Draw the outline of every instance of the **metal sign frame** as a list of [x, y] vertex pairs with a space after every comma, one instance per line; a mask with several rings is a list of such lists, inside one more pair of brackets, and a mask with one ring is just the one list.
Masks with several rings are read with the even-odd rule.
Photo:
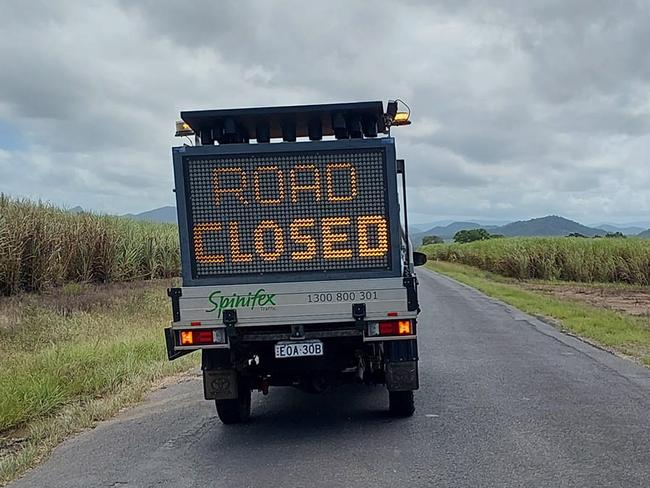
[[[201, 146], [184, 146], [172, 148], [176, 199], [181, 250], [183, 286], [200, 286], [225, 284], [264, 283], [299, 281], [316, 281], [340, 279], [397, 277], [402, 275], [399, 202], [397, 187], [397, 174], [394, 139], [390, 137], [373, 139], [353, 139], [307, 142], [290, 142], [263, 144], [236, 144]], [[388, 209], [390, 244], [390, 270], [372, 270], [289, 272], [230, 275], [197, 278], [193, 273], [190, 224], [188, 216], [188, 183], [185, 179], [187, 158], [232, 155], [243, 155], [269, 153], [313, 152], [340, 150], [368, 150], [381, 149], [384, 153], [386, 177], [386, 198]]]

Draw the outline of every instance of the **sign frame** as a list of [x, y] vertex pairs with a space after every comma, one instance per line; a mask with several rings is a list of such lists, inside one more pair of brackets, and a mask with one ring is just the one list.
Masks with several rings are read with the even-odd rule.
[[[261, 283], [335, 280], [346, 279], [398, 277], [402, 275], [400, 215], [396, 173], [396, 163], [394, 139], [390, 137], [383, 138], [288, 142], [257, 144], [236, 144], [172, 147], [176, 202], [180, 240], [183, 286], [206, 286], [226, 284]], [[390, 244], [390, 269], [382, 270], [370, 270], [356, 269], [349, 271], [323, 271], [252, 273], [205, 277], [196, 277], [193, 273], [190, 224], [188, 216], [187, 196], [189, 192], [188, 183], [185, 179], [187, 159], [197, 157], [258, 154], [331, 151], [342, 150], [368, 150], [381, 149], [384, 153], [386, 177], [386, 198], [388, 209]]]

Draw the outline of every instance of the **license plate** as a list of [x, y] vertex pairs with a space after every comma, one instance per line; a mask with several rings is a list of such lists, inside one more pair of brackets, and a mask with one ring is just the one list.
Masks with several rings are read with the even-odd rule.
[[275, 358], [292, 358], [296, 357], [319, 356], [323, 356], [323, 343], [319, 340], [313, 340], [311, 341], [288, 341], [280, 342], [275, 345]]

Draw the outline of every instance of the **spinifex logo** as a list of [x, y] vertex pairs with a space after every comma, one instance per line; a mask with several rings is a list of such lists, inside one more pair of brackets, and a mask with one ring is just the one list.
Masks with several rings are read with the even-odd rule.
[[254, 293], [250, 292], [246, 295], [238, 295], [235, 293], [229, 296], [225, 296], [221, 295], [221, 291], [216, 291], [211, 294], [208, 299], [210, 303], [215, 306], [206, 312], [212, 312], [217, 311], [217, 316], [220, 317], [223, 310], [250, 307], [251, 311], [257, 307], [272, 306], [276, 305], [275, 300], [275, 294], [266, 293], [265, 289], [259, 289]]

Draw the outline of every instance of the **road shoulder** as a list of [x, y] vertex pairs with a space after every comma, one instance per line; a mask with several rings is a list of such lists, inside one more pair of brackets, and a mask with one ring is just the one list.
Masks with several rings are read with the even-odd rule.
[[[566, 345], [606, 367], [642, 389], [647, 397], [650, 398], [650, 368], [642, 367], [637, 358], [627, 356], [612, 348], [603, 346], [592, 340], [576, 334], [567, 329], [561, 320], [555, 317], [544, 316], [541, 310], [533, 315], [521, 310], [510, 303], [509, 294], [497, 293], [490, 289], [491, 294], [460, 280], [464, 277], [457, 274], [450, 276], [441, 269], [423, 268], [422, 274], [435, 274], [449, 283], [451, 287], [468, 290], [481, 296], [485, 299], [499, 304], [506, 309], [515, 321], [531, 327], [540, 333], [545, 335]], [[472, 285], [477, 285], [477, 280], [471, 280]]]

